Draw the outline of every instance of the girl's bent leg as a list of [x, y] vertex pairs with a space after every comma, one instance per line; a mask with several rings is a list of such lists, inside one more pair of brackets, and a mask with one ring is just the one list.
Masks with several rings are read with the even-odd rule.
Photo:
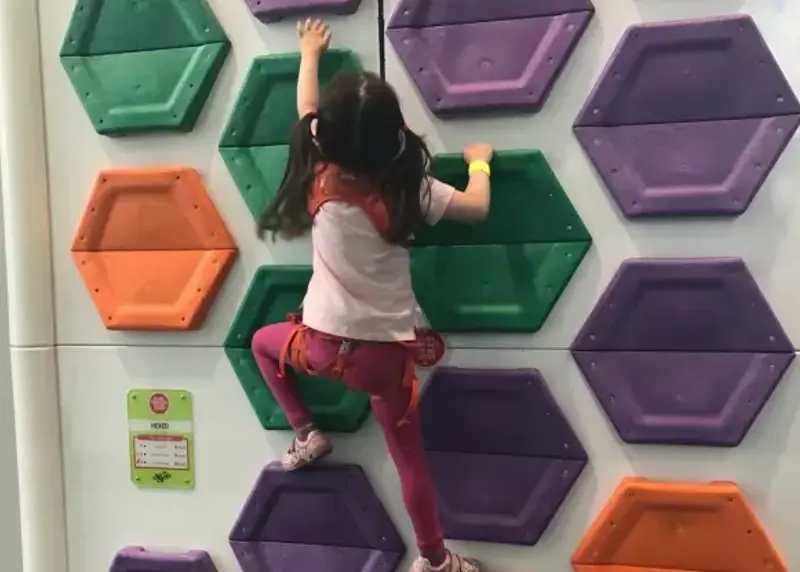
[[283, 465], [286, 470], [293, 470], [301, 468], [331, 453], [332, 445], [322, 433], [314, 428], [311, 413], [301, 397], [294, 372], [291, 368], [285, 370], [285, 375], [280, 375], [279, 362], [283, 349], [295, 326], [290, 321], [267, 326], [258, 330], [252, 338], [251, 348], [259, 369], [275, 399], [281, 407], [296, 435], [289, 449], [283, 459]]
[[420, 552], [435, 565], [445, 560], [446, 554], [438, 513], [436, 495], [422, 439], [420, 421], [418, 412], [410, 412], [406, 422], [401, 426], [397, 425], [406, 413], [411, 397], [410, 389], [401, 386], [391, 393], [372, 397], [372, 409], [383, 431], [389, 451], [396, 466], [401, 483], [404, 503], [412, 523]]
[[260, 371], [276, 400], [283, 410], [290, 425], [296, 430], [302, 430], [311, 425], [312, 421], [311, 413], [303, 402], [299, 392], [294, 371], [287, 368], [285, 377], [280, 375], [279, 366], [280, 355], [294, 327], [291, 322], [283, 322], [263, 327], [253, 335], [251, 346], [252, 351]]

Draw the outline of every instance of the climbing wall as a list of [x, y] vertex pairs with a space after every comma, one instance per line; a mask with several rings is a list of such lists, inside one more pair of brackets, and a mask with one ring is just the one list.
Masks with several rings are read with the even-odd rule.
[[[298, 381], [316, 421], [334, 439], [335, 456], [312, 471], [286, 475], [277, 462], [291, 439], [286, 418], [262, 380], [249, 348], [253, 333], [297, 310], [311, 274], [308, 240], [262, 244], [255, 237], [255, 220], [280, 186], [296, 115], [294, 96], [299, 61], [294, 20], [309, 15], [329, 17], [335, 40], [319, 66], [322, 87], [341, 69], [380, 70], [379, 37], [384, 43], [386, 76], [401, 97], [407, 125], [427, 138], [436, 177], [462, 189], [467, 182], [462, 147], [479, 139], [494, 145], [491, 212], [481, 224], [444, 223], [418, 232], [411, 246], [412, 277], [423, 321], [446, 336], [448, 351], [438, 367], [422, 370], [421, 421], [448, 544], [485, 561], [493, 571], [604, 572], [788, 572], [800, 568], [797, 541], [800, 381], [793, 362], [800, 334], [796, 245], [800, 244], [800, 143], [799, 4], [774, 0], [385, 0], [161, 0], [39, 0], [54, 261], [58, 369], [70, 571], [128, 572], [396, 572], [417, 554], [395, 472], [365, 396], [306, 375]], [[190, 490], [153, 491], [131, 483], [126, 396], [131, 389], [179, 389], [193, 394], [194, 486]]]

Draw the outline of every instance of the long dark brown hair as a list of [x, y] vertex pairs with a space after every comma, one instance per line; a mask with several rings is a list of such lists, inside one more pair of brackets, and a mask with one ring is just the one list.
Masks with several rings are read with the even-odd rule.
[[[321, 162], [333, 163], [350, 174], [370, 176], [389, 211], [391, 225], [387, 234], [392, 242], [402, 243], [424, 222], [423, 203], [429, 202], [430, 190], [427, 176], [431, 158], [430, 153], [421, 137], [406, 127], [398, 99], [393, 89], [375, 74], [363, 71], [337, 73], [322, 95], [317, 112], [308, 114], [298, 121], [291, 136], [289, 158], [283, 180], [275, 197], [260, 217], [257, 234], [262, 238], [269, 232], [273, 241], [279, 236], [289, 239], [303, 235], [311, 225], [307, 212], [308, 195], [315, 175], [315, 166]], [[315, 118], [317, 122], [314, 136], [311, 130]]]

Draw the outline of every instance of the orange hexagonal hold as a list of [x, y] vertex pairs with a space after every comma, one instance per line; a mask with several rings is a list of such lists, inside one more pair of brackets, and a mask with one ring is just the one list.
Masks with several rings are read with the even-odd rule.
[[98, 176], [88, 204], [79, 224], [72, 246], [72, 256], [107, 328], [119, 330], [187, 330], [199, 327], [221, 283], [237, 255], [237, 247], [205, 189], [200, 174], [191, 168], [103, 170]]
[[701, 484], [657, 482], [639, 478], [625, 478], [620, 484], [588, 532], [573, 556], [572, 563], [576, 572], [763, 572], [789, 572], [736, 484], [728, 482], [717, 482]]

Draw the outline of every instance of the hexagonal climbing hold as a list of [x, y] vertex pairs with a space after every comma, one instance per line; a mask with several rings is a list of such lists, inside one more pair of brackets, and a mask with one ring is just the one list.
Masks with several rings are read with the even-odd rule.
[[[284, 414], [265, 382], [251, 351], [252, 335], [262, 326], [286, 321], [289, 313], [298, 312], [312, 274], [310, 266], [263, 266], [258, 269], [238, 310], [224, 344], [226, 354], [260, 422], [264, 429], [291, 429]], [[343, 384], [337, 381], [330, 381], [308, 375], [298, 375], [300, 390], [314, 417], [315, 425], [326, 431], [353, 432], [361, 426], [370, 412], [369, 399], [366, 394], [351, 391]]]
[[624, 570], [659, 571], [688, 571], [707, 572], [723, 570], [730, 572], [789, 572], [736, 483], [716, 482], [703, 484], [658, 482], [637, 478], [624, 478], [573, 555], [572, 564], [576, 572], [615, 572]]
[[[300, 53], [288, 53], [258, 57], [253, 60], [221, 138], [220, 148], [257, 147], [279, 145], [288, 145], [292, 130], [297, 120], [296, 87], [300, 63]], [[321, 59], [319, 75], [322, 88], [338, 71], [362, 69], [357, 54], [346, 50], [328, 50]]]
[[196, 550], [180, 553], [151, 552], [142, 547], [136, 546], [129, 546], [119, 551], [112, 562], [109, 572], [141, 572], [145, 571], [160, 572], [217, 572], [217, 569], [207, 552]]
[[327, 13], [325, 14], [348, 15], [356, 13], [362, 0], [246, 0], [251, 12], [260, 20], [265, 23], [277, 22], [286, 18], [291, 18], [305, 15]]
[[[440, 332], [534, 332], [540, 329], [591, 245], [591, 237], [540, 151], [497, 151], [492, 166], [492, 206], [487, 219], [479, 225], [445, 221], [418, 231], [411, 254], [414, 289], [428, 322]], [[436, 177], [458, 188], [465, 188], [468, 177], [461, 155], [449, 154], [436, 156], [432, 169]]]
[[146, 1], [78, 0], [60, 54], [62, 63], [96, 131], [104, 135], [118, 135], [148, 131], [192, 131], [230, 48], [229, 40], [205, 0], [150, 0]]
[[420, 406], [423, 435], [440, 502], [440, 513], [447, 538], [530, 545], [538, 541], [587, 463], [587, 455], [537, 370], [486, 370], [443, 367], [433, 373], [422, 395]]
[[631, 218], [651, 216], [738, 215], [745, 211], [800, 124], [800, 104], [751, 17], [739, 15], [702, 20], [634, 25], [628, 29], [576, 121], [575, 134], [625, 216]]
[[572, 354], [599, 401], [625, 442], [720, 446], [737, 446], [743, 438], [794, 358], [794, 349], [742, 259], [732, 258], [713, 259], [632, 259], [624, 262], [572, 344]]
[[244, 572], [294, 572], [298, 571], [361, 572], [390, 572], [395, 570], [405, 553], [405, 546], [362, 469], [354, 465], [319, 465], [302, 471], [285, 472], [278, 462], [269, 465], [262, 471], [230, 534], [230, 543]]
[[[253, 216], [257, 219], [277, 192], [284, 174], [288, 157], [288, 146], [292, 130], [298, 118], [296, 108], [296, 86], [300, 60], [299, 53], [288, 53], [255, 58], [252, 63], [223, 133], [219, 146], [221, 155], [235, 183]], [[355, 53], [345, 50], [329, 50], [321, 57], [319, 72], [321, 88], [339, 71], [361, 69], [360, 61]]]
[[199, 328], [227, 272], [238, 254], [235, 242], [206, 192], [200, 174], [191, 168], [109, 169], [100, 172], [78, 227], [72, 246], [72, 257], [107, 328], [115, 330], [185, 330]]
[[502, 109], [538, 111], [541, 107], [592, 17], [594, 10], [591, 0], [548, 0], [533, 2], [487, 2], [483, 0], [401, 0], [390, 20], [386, 34], [429, 108], [435, 115], [446, 116], [487, 109]]
[[[591, 242], [591, 237], [543, 155], [540, 151], [528, 150], [497, 151], [492, 161], [492, 204], [487, 218], [479, 224], [450, 221], [441, 221], [437, 225], [417, 231], [413, 246], [504, 244], [570, 242]], [[432, 172], [435, 177], [460, 189], [466, 188], [469, 176], [461, 153], [436, 155], [432, 165]]]

